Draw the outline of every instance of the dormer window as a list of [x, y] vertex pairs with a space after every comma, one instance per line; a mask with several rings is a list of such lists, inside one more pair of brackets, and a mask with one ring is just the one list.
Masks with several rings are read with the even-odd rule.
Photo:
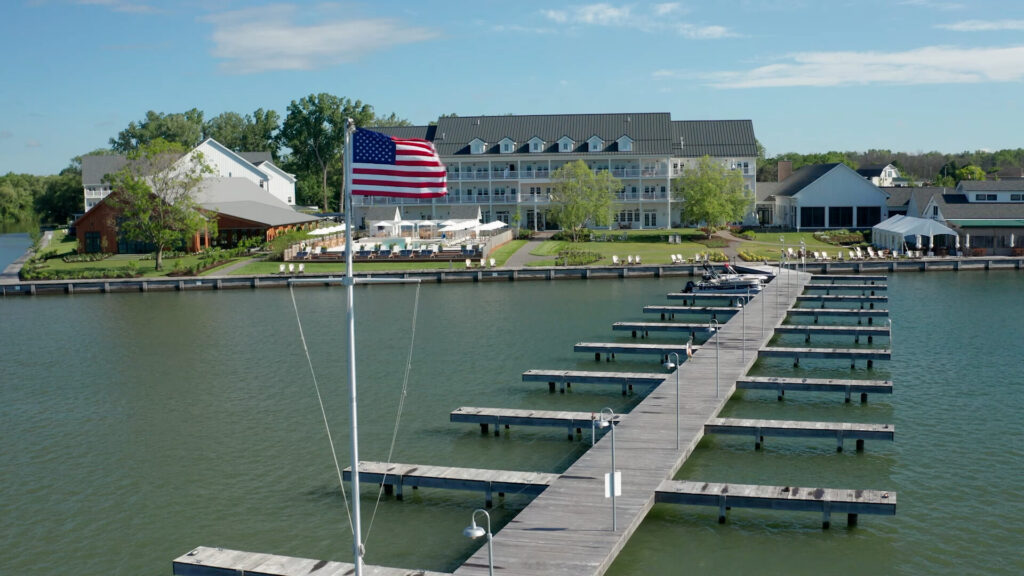
[[632, 151], [632, 147], [633, 141], [630, 137], [624, 135], [617, 140], [618, 146], [619, 151], [626, 152]]
[[485, 153], [487, 147], [487, 143], [482, 140], [478, 138], [474, 138], [470, 143], [470, 154], [481, 154]]
[[499, 143], [500, 149], [500, 153], [505, 154], [511, 153], [515, 151], [516, 143], [507, 137], [502, 139]]
[[604, 141], [597, 136], [592, 136], [588, 141], [588, 151], [593, 152], [598, 152], [603, 151], [604, 147]]
[[539, 153], [543, 151], [545, 146], [545, 141], [540, 138], [535, 136], [528, 141], [529, 151], [532, 153]]
[[570, 152], [573, 150], [575, 142], [567, 136], [564, 136], [558, 140], [558, 150], [561, 152]]

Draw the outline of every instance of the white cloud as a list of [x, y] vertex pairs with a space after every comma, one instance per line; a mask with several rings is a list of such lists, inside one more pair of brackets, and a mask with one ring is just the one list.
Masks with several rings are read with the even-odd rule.
[[738, 36], [724, 26], [712, 25], [698, 25], [678, 19], [687, 12], [681, 4], [676, 2], [655, 4], [645, 11], [635, 10], [632, 5], [618, 6], [604, 2], [594, 4], [573, 6], [563, 10], [541, 10], [542, 16], [558, 24], [601, 26], [628, 28], [651, 32], [656, 31], [668, 31], [690, 39], [714, 39]]
[[296, 22], [300, 12], [297, 6], [281, 4], [222, 13], [202, 18], [215, 26], [211, 37], [214, 44], [212, 55], [226, 61], [221, 64], [221, 69], [236, 73], [251, 73], [272, 70], [305, 70], [328, 67], [355, 60], [365, 54], [401, 45], [422, 42], [439, 36], [439, 32], [427, 28], [410, 26], [394, 20], [382, 18], [346, 19], [336, 14], [334, 5], [324, 4], [301, 12], [309, 24]]
[[783, 62], [762, 66], [746, 71], [731, 71], [708, 74], [702, 77], [708, 85], [721, 88], [739, 88], [862, 85], [904, 85], [1014, 82], [1024, 80], [1024, 46], [993, 48], [966, 48], [935, 46], [900, 52], [807, 52], [788, 55]]
[[1024, 20], [1000, 20], [994, 21], [972, 20], [965, 20], [958, 23], [937, 25], [936, 27], [953, 31], [967, 32], [986, 31], [1004, 31], [1008, 30], [1015, 31], [1024, 31]]

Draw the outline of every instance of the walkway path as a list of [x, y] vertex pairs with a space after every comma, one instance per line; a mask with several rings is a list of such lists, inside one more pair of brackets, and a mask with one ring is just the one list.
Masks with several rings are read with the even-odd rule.
[[[676, 419], [675, 375], [670, 375], [617, 425], [615, 462], [622, 475], [622, 495], [616, 498], [617, 530], [613, 531], [611, 502], [603, 497], [604, 474], [610, 470], [611, 436], [607, 434], [553, 483], [493, 537], [495, 568], [509, 575], [603, 575], [654, 504], [656, 490], [663, 480], [671, 479], [695, 448], [704, 433], [704, 424], [722, 409], [735, 389], [735, 384], [756, 360], [757, 350], [766, 344], [811, 275], [790, 271], [772, 283], [746, 307], [745, 318], [738, 313], [720, 329], [720, 352], [712, 339], [678, 369], [680, 388], [680, 446], [675, 447]], [[487, 573], [487, 549], [485, 545], [456, 570], [455, 575], [481, 575]]]
[[[35, 253], [34, 249], [30, 248], [20, 257], [4, 269], [0, 275], [0, 284], [11, 284], [19, 282], [20, 278], [19, 274], [24, 265]], [[38, 245], [43, 247], [48, 246], [53, 236], [53, 231], [45, 231]]]
[[508, 258], [504, 266], [509, 267], [521, 267], [525, 266], [529, 263], [544, 260], [552, 260], [551, 256], [539, 256], [531, 254], [532, 251], [537, 249], [544, 241], [548, 240], [554, 235], [555, 231], [541, 231], [534, 234], [530, 240]]

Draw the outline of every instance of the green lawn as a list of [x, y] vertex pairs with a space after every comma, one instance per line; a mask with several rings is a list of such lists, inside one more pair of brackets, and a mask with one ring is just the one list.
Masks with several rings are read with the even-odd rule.
[[[612, 255], [617, 255], [622, 263], [630, 255], [635, 257], [639, 255], [643, 264], [671, 264], [671, 254], [679, 254], [688, 259], [692, 258], [699, 253], [721, 253], [723, 248], [709, 248], [701, 244], [685, 241], [680, 244], [669, 244], [665, 242], [629, 242], [591, 242], [575, 243], [551, 240], [543, 243], [531, 253], [538, 256], [551, 256], [551, 260], [544, 260], [533, 262], [530, 266], [550, 266], [555, 264], [554, 257], [557, 253], [570, 247], [587, 251], [595, 252], [601, 255], [601, 260], [594, 264], [599, 265], [612, 265]], [[657, 231], [665, 235], [665, 231]]]
[[785, 247], [799, 250], [802, 240], [808, 251], [828, 251], [833, 254], [838, 250], [837, 246], [821, 242], [815, 238], [812, 232], [763, 232], [756, 233], [754, 241], [742, 241], [734, 247], [738, 250], [756, 255], [759, 259], [778, 260], [781, 248], [779, 240], [783, 237]]

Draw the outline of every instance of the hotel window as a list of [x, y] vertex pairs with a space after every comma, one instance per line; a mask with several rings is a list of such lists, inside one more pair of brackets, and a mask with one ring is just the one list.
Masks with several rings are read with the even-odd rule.
[[1024, 200], [1024, 194], [1011, 194], [1010, 197], [1011, 201], [1020, 201]]
[[993, 202], [997, 200], [997, 194], [976, 194], [975, 199], [977, 201], [993, 201]]

